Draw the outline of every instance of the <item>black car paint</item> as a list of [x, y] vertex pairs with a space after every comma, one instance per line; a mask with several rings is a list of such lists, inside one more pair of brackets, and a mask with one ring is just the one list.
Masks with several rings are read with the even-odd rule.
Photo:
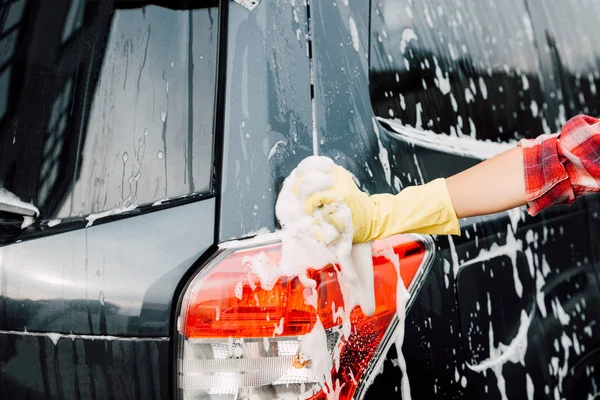
[[228, 11], [226, 60], [225, 99], [223, 120], [222, 185], [220, 200], [219, 242], [249, 235], [261, 229], [274, 230], [277, 225], [274, 209], [277, 194], [283, 180], [302, 159], [313, 154], [309, 51], [307, 39], [307, 8], [299, 1], [294, 5], [270, 1], [262, 3], [251, 12], [235, 4], [231, 4]]
[[[569, 399], [588, 398], [597, 384], [594, 367], [597, 363], [593, 356], [599, 347], [596, 325], [599, 302], [597, 243], [592, 236], [597, 226], [589, 220], [589, 206], [598, 200], [591, 196], [568, 208], [551, 209], [533, 218], [520, 211], [462, 221], [463, 236], [459, 238], [438, 238], [437, 262], [408, 316], [404, 349], [414, 398], [501, 398], [499, 387], [506, 381], [506, 398], [527, 398], [527, 385], [534, 385], [534, 398], [561, 397]], [[549, 106], [544, 108], [549, 129], [554, 131], [559, 128], [566, 107], [566, 117], [594, 109], [596, 102], [590, 98], [589, 109], [578, 108], [571, 102], [562, 103], [561, 92], [573, 88], [568, 83], [576, 73], [557, 68], [561, 61], [557, 52], [544, 51], [546, 39], [559, 34], [538, 18], [550, 9], [561, 9], [563, 3], [550, 6], [525, 1], [525, 6], [534, 22], [535, 47], [541, 54], [539, 79]], [[499, 342], [507, 344], [514, 338], [522, 322], [519, 317], [523, 310], [532, 318], [524, 367], [517, 363], [506, 362], [497, 376], [489, 370], [484, 374], [471, 371], [466, 364], [476, 365], [490, 356], [489, 331], [493, 328], [495, 348]], [[416, 148], [415, 153], [425, 180], [452, 174], [454, 166], [468, 162], [466, 158], [448, 151], [445, 161], [436, 151]], [[370, 60], [385, 73], [371, 75], [372, 94], [382, 97], [373, 99], [382, 114], [392, 105], [385, 91], [397, 89], [385, 74], [388, 59], [384, 53]], [[372, 388], [373, 398], [396, 390], [398, 385], [393, 366], [389, 364]], [[506, 5], [478, 4], [479, 8], [496, 9], [496, 20], [522, 18], [522, 6], [497, 11]], [[460, 60], [454, 80], [477, 70], [477, 55], [473, 55], [472, 65]], [[443, 65], [453, 66], [446, 48], [434, 47], [433, 51]], [[563, 326], [553, 310], [557, 301], [570, 317], [570, 324]], [[523, 296], [517, 294], [515, 281], [506, 270], [512, 265], [511, 256], [515, 261], [515, 271], [523, 287]], [[498, 252], [510, 238], [521, 248], [507, 253]], [[453, 111], [447, 106], [435, 111], [443, 114], [444, 121], [454, 121]], [[488, 85], [488, 89], [511, 81], [498, 75]], [[523, 133], [535, 136], [526, 118]], [[518, 70], [509, 56], [505, 61], [511, 71]], [[497, 116], [484, 114], [483, 124], [495, 120]], [[443, 24], [448, 15], [437, 12], [438, 23]], [[417, 72], [412, 78], [418, 81], [429, 76]], [[490, 297], [491, 316], [485, 306], [487, 293]], [[453, 35], [448, 34], [440, 41], [451, 43]], [[484, 128], [484, 135], [495, 128], [493, 123]], [[447, 262], [457, 274], [445, 272]], [[377, 47], [377, 39], [375, 32], [370, 44]], [[545, 296], [540, 302], [536, 295], [540, 290]], [[562, 88], [547, 81], [562, 81]], [[477, 14], [483, 22], [490, 16]], [[470, 2], [456, 1], [467, 8]], [[544, 305], [548, 316], [540, 315]], [[471, 262], [482, 255], [484, 259], [475, 263]], [[427, 2], [433, 11], [435, 1]], [[579, 350], [574, 351], [575, 339]], [[463, 21], [468, 25], [476, 21]]]
[[215, 209], [214, 198], [190, 204], [2, 247], [2, 295], [0, 299], [0, 371], [0, 392], [8, 398], [153, 398], [169, 398], [171, 355], [170, 338], [174, 329], [172, 315], [176, 297], [182, 278], [212, 244]]
[[[80, 225], [59, 234], [52, 230], [41, 231], [24, 242], [6, 245], [1, 250], [3, 258], [2, 283], [22, 273], [32, 274], [23, 263], [7, 262], [13, 255], [29, 256], [40, 245], [76, 255], [82, 260], [70, 268], [86, 277], [86, 262], [99, 263], [99, 258], [86, 257], [86, 237], [88, 254], [120, 254], [112, 263], [105, 263], [99, 276], [114, 276], [104, 287], [121, 284], [121, 289], [99, 301], [99, 291], [85, 297], [81, 286], [72, 298], [52, 290], [39, 301], [24, 301], [42, 293], [30, 280], [25, 294], [0, 296], [0, 394], [5, 398], [173, 398], [173, 337], [174, 306], [188, 275], [200, 265], [196, 262], [213, 242], [245, 237], [263, 228], [275, 230], [274, 204], [281, 182], [301, 159], [314, 153], [330, 156], [355, 174], [364, 189], [370, 192], [393, 192], [397, 189], [386, 178], [376, 134], [389, 154], [391, 174], [399, 178], [402, 187], [453, 174], [477, 162], [473, 159], [414, 146], [387, 134], [387, 127], [375, 120], [371, 105], [369, 68], [370, 4], [362, 1], [307, 3], [281, 3], [264, 0], [250, 12], [230, 1], [220, 7], [227, 31], [221, 44], [222, 79], [220, 83], [222, 120], [217, 125], [217, 182], [221, 186], [216, 199], [204, 199], [190, 204], [120, 219], [84, 229]], [[473, 335], [483, 347], [473, 353], [464, 338], [469, 311], [482, 292], [497, 293], [498, 286], [512, 290], [515, 281], [485, 280], [473, 266], [459, 267], [495, 243], [503, 245], [513, 226], [507, 213], [464, 221], [462, 238], [436, 238], [436, 262], [408, 316], [404, 350], [414, 398], [498, 398], [495, 375], [470, 372], [464, 362], [476, 363], [489, 356], [484, 337]], [[555, 374], [548, 369], [549, 357], [562, 355], [552, 344], [565, 328], [551, 314], [551, 298], [558, 298], [569, 313], [578, 299], [585, 298], [587, 323], [598, 320], [598, 203], [593, 197], [569, 207], [548, 211], [533, 219], [522, 214], [513, 235], [524, 244], [517, 257], [525, 294], [522, 302], [509, 292], [492, 311], [493, 318], [483, 314], [472, 321], [486, 332], [491, 320], [501, 341], [508, 342], [518, 329], [520, 308], [535, 305], [533, 277], [523, 263], [530, 247], [537, 275], [545, 257], [551, 270], [544, 288], [549, 318], [535, 316], [528, 337], [527, 370], [535, 385], [535, 398], [546, 398], [544, 385], [549, 384], [551, 395], [557, 383]], [[395, 354], [392, 348], [383, 370], [367, 394], [367, 398], [390, 397], [399, 387], [399, 371], [392, 364]], [[525, 398], [525, 368], [508, 363], [504, 370], [509, 398]], [[577, 399], [588, 395], [590, 379], [578, 372], [580, 380], [566, 379], [563, 388], [564, 397]], [[569, 365], [581, 362], [596, 365], [597, 334], [585, 340], [587, 360], [573, 358]], [[60, 270], [62, 255], [49, 253], [44, 265], [50, 272]], [[132, 294], [141, 306], [137, 315], [124, 313], [125, 299]], [[446, 261], [454, 264], [452, 246], [456, 247], [459, 275], [444, 273]], [[488, 269], [502, 268], [506, 260], [501, 255], [488, 260]], [[572, 282], [573, 275], [584, 275], [586, 290]], [[352, 38], [350, 17], [358, 34], [358, 52]], [[557, 232], [543, 244], [544, 230]], [[315, 103], [315, 139], [313, 133], [312, 99]], [[127, 251], [137, 245], [144, 249], [130, 255]], [[97, 279], [96, 269], [89, 267], [90, 278]], [[146, 264], [156, 268], [149, 277]], [[469, 277], [478, 276], [475, 288]], [[58, 338], [45, 333], [62, 332]], [[155, 262], [158, 255], [169, 261]], [[536, 21], [535, 30], [545, 32]], [[550, 108], [550, 121], [557, 117]], [[579, 110], [569, 107], [569, 116]], [[573, 329], [582, 330], [580, 321]]]

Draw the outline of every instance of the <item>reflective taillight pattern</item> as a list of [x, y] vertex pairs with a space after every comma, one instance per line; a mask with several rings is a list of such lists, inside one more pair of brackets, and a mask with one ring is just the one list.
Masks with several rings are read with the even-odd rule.
[[[177, 382], [180, 399], [257, 399], [292, 398], [325, 399], [329, 391], [338, 390], [340, 400], [354, 398], [388, 347], [397, 325], [396, 310], [397, 266], [389, 255], [391, 250], [398, 256], [403, 283], [413, 295], [417, 290], [429, 267], [432, 247], [428, 237], [409, 235], [398, 235], [374, 243], [373, 261], [375, 290], [375, 313], [367, 317], [358, 306], [350, 314], [351, 332], [348, 338], [342, 337], [340, 310], [344, 303], [337, 277], [337, 266], [331, 265], [307, 271], [308, 276], [317, 282], [318, 299], [316, 308], [306, 303], [306, 289], [298, 278], [281, 278], [268, 287], [262, 287], [246, 261], [250, 257], [261, 256], [268, 262], [279, 264], [281, 246], [278, 242], [259, 246], [222, 249], [192, 280], [183, 297], [178, 320], [178, 349]], [[311, 368], [311, 360], [305, 360], [299, 354], [300, 339], [311, 331], [317, 322], [317, 315], [327, 335], [327, 351], [334, 364], [331, 377], [337, 388], [323, 387], [322, 380]]]

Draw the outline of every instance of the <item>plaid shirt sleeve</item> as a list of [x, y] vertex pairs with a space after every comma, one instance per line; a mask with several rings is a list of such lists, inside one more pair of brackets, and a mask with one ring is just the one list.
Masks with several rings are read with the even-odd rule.
[[519, 144], [523, 150], [526, 193], [526, 199], [528, 203], [528, 212], [534, 216], [544, 209], [553, 205], [573, 203], [578, 196], [588, 193], [600, 191], [600, 120], [584, 115], [579, 115], [569, 120], [563, 127], [560, 133], [549, 135], [542, 135], [534, 139], [522, 139]]

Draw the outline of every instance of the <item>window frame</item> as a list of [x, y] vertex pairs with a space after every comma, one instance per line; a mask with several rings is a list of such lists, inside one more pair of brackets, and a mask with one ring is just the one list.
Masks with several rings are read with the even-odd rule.
[[[213, 99], [213, 110], [211, 144], [211, 157], [208, 186], [206, 190], [193, 192], [147, 204], [141, 204], [118, 213], [103, 212], [87, 214], [58, 219], [44, 218], [37, 218], [29, 226], [20, 229], [20, 232], [10, 235], [2, 235], [2, 231], [13, 229], [24, 221], [21, 217], [15, 217], [15, 223], [0, 222], [0, 247], [27, 240], [31, 240], [70, 231], [126, 219], [134, 216], [147, 214], [217, 197], [220, 184], [221, 157], [224, 101], [223, 97], [225, 84], [225, 62], [224, 58], [226, 42], [226, 0], [210, 0], [207, 7], [201, 8], [216, 8], [218, 14], [215, 21], [216, 35], [215, 67], [214, 69], [215, 79]], [[195, 8], [174, 8], [169, 5], [162, 4], [158, 0], [157, 5], [165, 8], [189, 10], [191, 12]], [[72, 35], [62, 41], [63, 47], [69, 45]], [[10, 66], [11, 58], [0, 67], [1, 71]], [[54, 122], [53, 126], [58, 127], [64, 112]], [[11, 32], [21, 25], [17, 24], [10, 28]], [[96, 215], [100, 216], [91, 220], [87, 217]], [[67, 101], [66, 109], [70, 107], [71, 101]], [[42, 173], [40, 164], [38, 175]], [[72, 81], [71, 88], [77, 84]], [[56, 150], [54, 145], [51, 150]], [[153, 5], [149, 1], [147, 5]], [[49, 167], [47, 174], [51, 172]]]

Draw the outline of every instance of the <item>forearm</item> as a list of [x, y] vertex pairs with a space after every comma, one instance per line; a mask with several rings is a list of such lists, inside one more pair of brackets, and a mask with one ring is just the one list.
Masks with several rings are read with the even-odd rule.
[[516, 147], [484, 161], [469, 169], [447, 178], [446, 182], [453, 205], [458, 218], [489, 214], [512, 209], [526, 204], [526, 198], [522, 148]]

